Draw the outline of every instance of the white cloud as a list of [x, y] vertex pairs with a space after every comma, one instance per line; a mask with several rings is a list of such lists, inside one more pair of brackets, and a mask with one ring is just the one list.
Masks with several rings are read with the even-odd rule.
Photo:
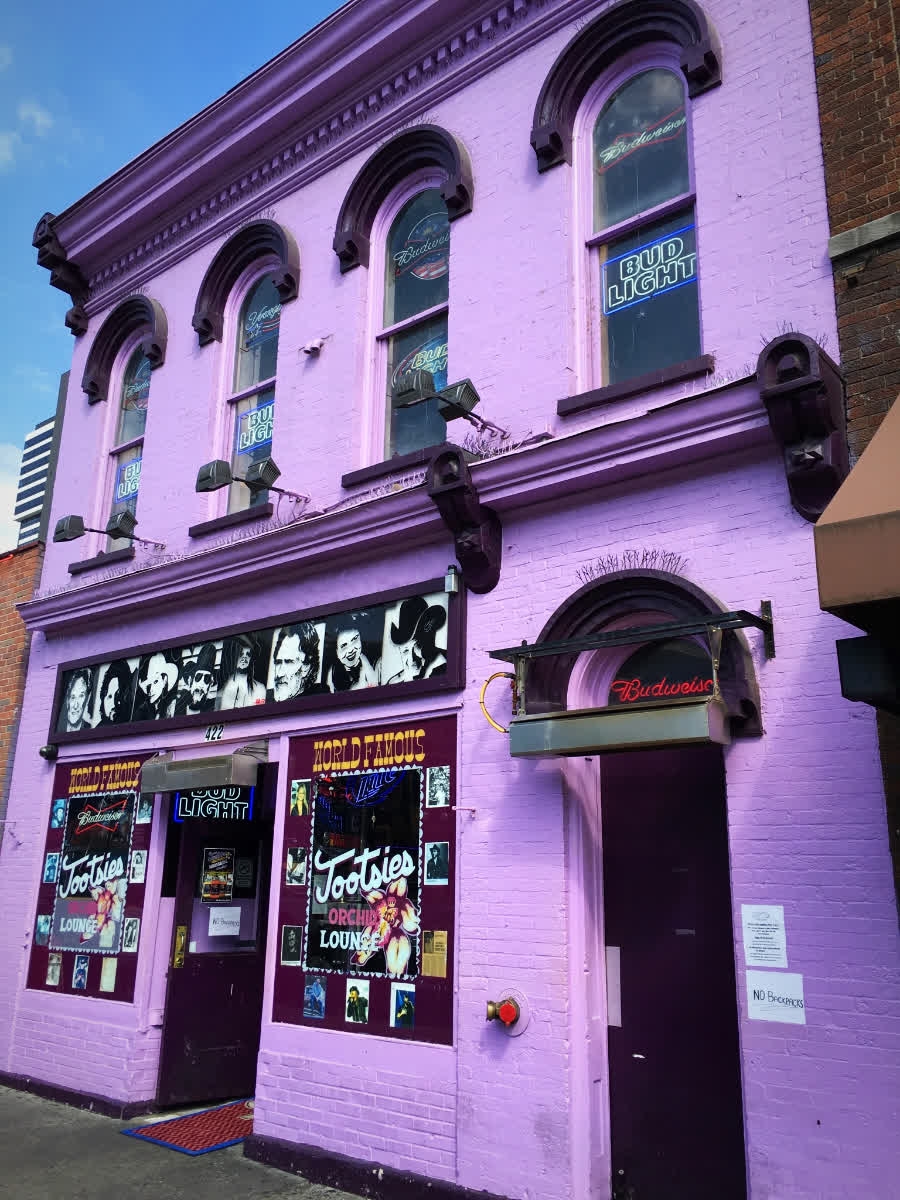
[[21, 140], [19, 134], [14, 132], [0, 132], [0, 170], [9, 168], [13, 166], [15, 161], [16, 149]]
[[13, 60], [12, 50], [8, 45], [0, 44], [0, 71], [7, 69], [11, 64]]
[[0, 443], [0, 552], [14, 548], [17, 543], [19, 527], [13, 517], [22, 449], [9, 443]]
[[18, 117], [21, 124], [31, 127], [32, 132], [41, 137], [45, 136], [54, 125], [54, 118], [48, 111], [38, 104], [32, 101], [21, 101], [18, 107]]

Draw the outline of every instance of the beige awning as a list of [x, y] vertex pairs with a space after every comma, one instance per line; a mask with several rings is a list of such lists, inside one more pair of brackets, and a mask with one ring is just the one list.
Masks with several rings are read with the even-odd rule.
[[822, 608], [870, 632], [886, 631], [896, 623], [897, 602], [900, 597], [900, 400], [892, 406], [876, 434], [820, 518], [814, 532], [820, 602]]
[[258, 778], [259, 760], [249, 754], [235, 752], [230, 754], [178, 760], [170, 753], [155, 756], [144, 763], [141, 774], [141, 792], [157, 792], [184, 791], [200, 788], [234, 786], [255, 786]]
[[531, 716], [515, 717], [510, 723], [510, 756], [515, 757], [556, 757], [577, 756], [605, 750], [643, 749], [670, 746], [712, 743], [727, 745], [731, 741], [727, 713], [720, 699], [711, 699], [698, 703], [654, 704], [567, 711]]

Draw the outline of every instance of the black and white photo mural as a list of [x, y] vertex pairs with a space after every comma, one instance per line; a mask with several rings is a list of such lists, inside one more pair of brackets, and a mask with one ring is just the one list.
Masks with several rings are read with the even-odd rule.
[[187, 644], [145, 648], [107, 661], [67, 664], [60, 669], [51, 732], [52, 741], [109, 735], [118, 727], [148, 722], [199, 723], [231, 714], [249, 716], [252, 709], [301, 702], [301, 707], [357, 702], [361, 690], [417, 684], [424, 690], [459, 686], [462, 623], [458, 595], [449, 596], [435, 583], [410, 594], [384, 596], [335, 611], [295, 615], [263, 628], [242, 629], [195, 637]]

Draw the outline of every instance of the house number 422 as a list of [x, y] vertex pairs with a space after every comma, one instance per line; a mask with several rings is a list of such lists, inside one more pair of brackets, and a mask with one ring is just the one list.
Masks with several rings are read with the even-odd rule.
[[205, 740], [209, 742], [219, 741], [223, 738], [224, 724], [212, 724], [206, 727], [205, 736]]

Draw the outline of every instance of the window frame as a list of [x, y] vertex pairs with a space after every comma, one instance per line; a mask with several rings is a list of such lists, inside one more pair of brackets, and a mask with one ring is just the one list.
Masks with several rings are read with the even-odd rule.
[[[572, 272], [578, 305], [585, 319], [574, 321], [577, 392], [620, 386], [605, 379], [605, 362], [603, 352], [602, 267], [600, 248], [683, 212], [687, 216], [692, 210], [697, 246], [696, 284], [702, 355], [702, 297], [693, 128], [690, 93], [681, 67], [678, 47], [657, 42], [646, 44], [622, 56], [611, 71], [602, 74], [588, 90], [577, 114], [574, 131], [576, 154], [574, 228], [579, 232], [573, 242]], [[606, 103], [633, 78], [655, 69], [667, 70], [676, 77], [683, 91], [686, 119], [686, 141], [689, 190], [596, 232], [594, 228], [594, 127]]]
[[[390, 191], [373, 221], [368, 276], [367, 315], [365, 335], [366, 363], [365, 395], [368, 401], [363, 407], [361, 426], [361, 458], [366, 466], [379, 464], [401, 456], [390, 451], [390, 406], [387, 387], [387, 374], [390, 338], [443, 315], [447, 317], [448, 361], [451, 338], [452, 260], [447, 300], [390, 325], [384, 325], [386, 290], [386, 257], [391, 229], [403, 208], [419, 194], [430, 189], [440, 190], [447, 182], [446, 172], [429, 166], [412, 173]], [[452, 217], [450, 221], [452, 254]]]
[[[104, 528], [112, 515], [117, 470], [120, 457], [133, 449], [140, 448], [141, 468], [141, 483], [143, 483], [143, 452], [150, 416], [150, 407], [153, 388], [153, 369], [151, 365], [146, 419], [144, 429], [140, 435], [118, 442], [117, 438], [122, 409], [122, 392], [128, 367], [135, 352], [141, 349], [150, 332], [149, 327], [135, 331], [122, 340], [116, 353], [110, 375], [109, 398], [105, 442], [107, 446], [105, 478], [101, 494], [99, 516], [91, 523], [100, 528]], [[98, 541], [97, 552], [109, 553], [130, 548], [133, 544], [131, 539], [110, 537], [104, 533], [95, 535]], [[135, 509], [141, 493], [139, 484]]]
[[[245, 303], [256, 286], [281, 265], [273, 256], [257, 260], [241, 272], [230, 291], [225, 305], [220, 360], [219, 393], [214, 432], [214, 444], [220, 448], [220, 456], [231, 466], [233, 461], [235, 432], [239, 406], [242, 402], [271, 390], [273, 394], [273, 403], [277, 403], [278, 362], [281, 351], [280, 313], [275, 375], [244, 388], [235, 389], [241, 314]], [[255, 506], [251, 504], [252, 496], [243, 483], [233, 483], [228, 487], [211, 494], [214, 507], [211, 517], [223, 517], [246, 513], [257, 507], [262, 509], [269, 495], [265, 492]], [[285, 304], [281, 301], [282, 313]]]

